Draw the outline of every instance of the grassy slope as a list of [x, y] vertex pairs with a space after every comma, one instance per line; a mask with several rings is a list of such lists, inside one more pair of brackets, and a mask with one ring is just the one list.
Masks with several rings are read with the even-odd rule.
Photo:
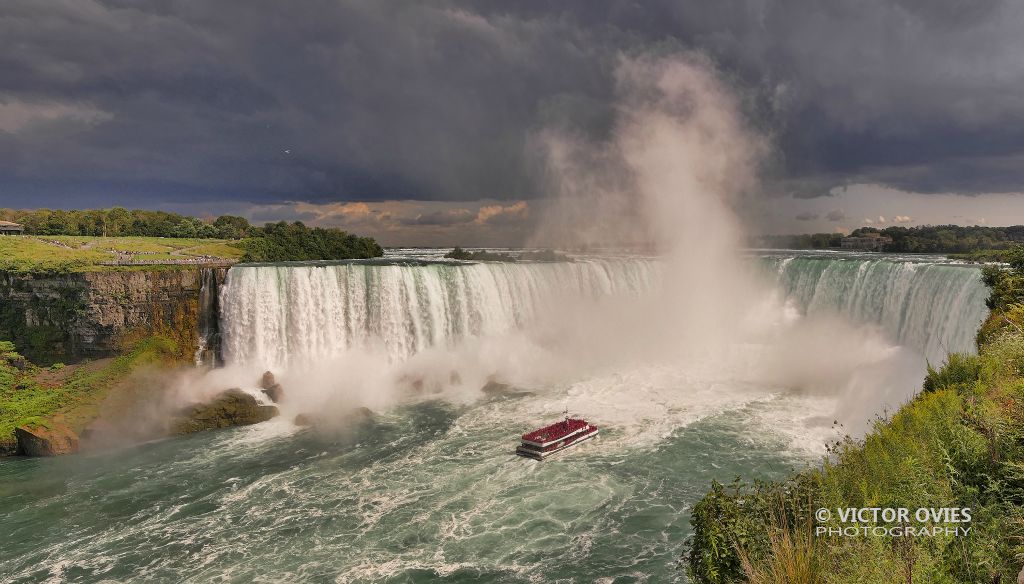
[[40, 368], [30, 364], [22, 371], [12, 365], [17, 358], [10, 343], [0, 341], [0, 446], [10, 446], [14, 441], [14, 429], [18, 426], [29, 424], [47, 425], [48, 421], [58, 416], [74, 430], [79, 431], [98, 415], [100, 404], [134, 371], [147, 366], [166, 366], [176, 362], [178, 350], [174, 342], [162, 337], [148, 337], [135, 343], [132, 348], [120, 356], [105, 362], [94, 364], [84, 363], [77, 366], [67, 375], [55, 375], [63, 367]]
[[238, 260], [244, 252], [238, 246], [238, 242], [226, 240], [206, 239], [127, 237], [112, 238], [77, 236], [16, 236], [12, 237], [0, 237], [0, 270], [19, 272], [57, 272], [123, 269], [119, 267], [101, 266], [102, 262], [115, 260], [118, 252], [136, 254], [136, 260], [173, 260], [201, 256], [209, 256], [230, 260]]
[[[1014, 582], [1024, 556], [1024, 358], [1024, 310], [1017, 305], [1005, 310], [995, 310], [984, 328], [978, 356], [952, 355], [942, 370], [930, 371], [921, 394], [888, 419], [879, 419], [863, 441], [843, 440], [832, 446], [832, 457], [819, 469], [808, 470], [781, 484], [716, 484], [692, 512], [695, 535], [689, 543], [686, 560], [691, 577], [698, 582], [858, 582], [867, 584], [918, 582]], [[832, 509], [839, 507], [970, 507], [973, 511], [970, 535], [908, 538], [860, 537], [815, 537], [814, 510], [822, 507]]]
[[1006, 262], [1010, 256], [1012, 250], [1006, 249], [985, 249], [964, 253], [953, 253], [947, 255], [950, 259], [981, 263], [998, 262]]

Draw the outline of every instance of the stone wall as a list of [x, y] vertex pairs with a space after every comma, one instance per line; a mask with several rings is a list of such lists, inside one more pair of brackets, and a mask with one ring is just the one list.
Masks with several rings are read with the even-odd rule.
[[115, 354], [123, 342], [139, 336], [159, 334], [175, 339], [184, 355], [195, 353], [199, 347], [201, 334], [215, 334], [208, 323], [216, 323], [216, 315], [205, 314], [217, 306], [208, 299], [216, 297], [216, 290], [208, 290], [223, 282], [227, 268], [105, 271], [58, 274], [28, 274], [0, 272], [0, 339], [14, 341], [21, 352], [37, 363], [45, 364], [57, 361], [72, 362], [85, 358], [96, 358]]

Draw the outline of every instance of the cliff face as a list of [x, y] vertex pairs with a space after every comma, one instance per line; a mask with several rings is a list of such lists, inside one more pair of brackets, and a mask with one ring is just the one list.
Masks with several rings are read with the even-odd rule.
[[148, 334], [160, 334], [176, 340], [183, 354], [197, 352], [203, 335], [215, 339], [216, 315], [216, 290], [226, 275], [226, 268], [202, 268], [185, 270], [117, 271], [56, 274], [17, 274], [0, 272], [0, 338], [14, 341], [21, 351], [35, 362], [72, 361], [115, 354], [123, 342]]

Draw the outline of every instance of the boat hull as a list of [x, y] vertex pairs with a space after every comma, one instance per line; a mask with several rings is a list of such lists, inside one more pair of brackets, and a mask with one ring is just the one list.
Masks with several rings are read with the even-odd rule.
[[542, 451], [534, 449], [521, 445], [516, 450], [517, 455], [538, 460], [542, 460], [592, 438], [598, 434], [598, 428], [593, 428], [592, 430], [573, 436], [569, 441], [554, 448], [548, 449]]

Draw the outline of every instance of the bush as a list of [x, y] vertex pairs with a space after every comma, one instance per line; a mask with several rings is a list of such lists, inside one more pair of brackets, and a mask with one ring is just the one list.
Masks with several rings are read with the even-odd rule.
[[382, 256], [384, 251], [373, 238], [359, 237], [336, 228], [309, 228], [300, 222], [289, 223], [283, 222], [266, 224], [263, 228], [250, 230], [250, 237], [242, 241], [241, 245], [245, 252], [242, 258], [242, 262], [267, 262], [354, 259], [364, 259]]
[[939, 370], [935, 370], [929, 362], [923, 388], [923, 392], [932, 392], [944, 387], [952, 387], [962, 391], [967, 389], [975, 383], [979, 378], [981, 370], [981, 361], [977, 356], [961, 353], [952, 353], [948, 355], [946, 364]]

